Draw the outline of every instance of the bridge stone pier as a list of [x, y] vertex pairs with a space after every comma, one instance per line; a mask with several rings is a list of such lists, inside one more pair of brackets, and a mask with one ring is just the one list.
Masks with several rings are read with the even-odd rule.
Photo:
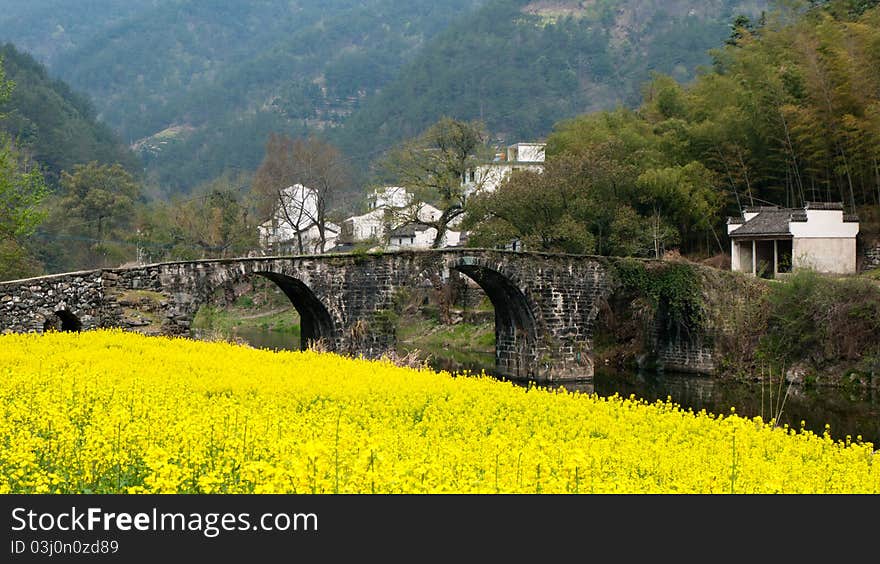
[[41, 332], [51, 329], [75, 331], [106, 327], [138, 328], [139, 320], [151, 316], [163, 335], [190, 335], [192, 321], [199, 307], [209, 303], [217, 292], [228, 292], [257, 275], [269, 279], [283, 291], [300, 314], [303, 348], [311, 341], [321, 340], [327, 349], [344, 354], [376, 358], [394, 349], [397, 335], [390, 315], [401, 292], [417, 288], [438, 288], [454, 270], [477, 282], [495, 306], [496, 372], [507, 377], [544, 383], [588, 379], [593, 376], [592, 334], [599, 303], [613, 290], [607, 267], [601, 260], [574, 256], [471, 249], [446, 249], [373, 254], [339, 254], [246, 258], [167, 263], [71, 273], [0, 283], [0, 332]]

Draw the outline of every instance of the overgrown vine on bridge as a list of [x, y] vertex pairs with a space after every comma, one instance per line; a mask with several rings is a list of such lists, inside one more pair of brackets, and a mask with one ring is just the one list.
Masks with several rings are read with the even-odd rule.
[[665, 311], [666, 330], [682, 329], [688, 330], [701, 326], [704, 309], [700, 279], [695, 269], [687, 263], [651, 263], [650, 268], [646, 262], [633, 259], [622, 259], [611, 263], [613, 273], [624, 289], [648, 299], [655, 313]]

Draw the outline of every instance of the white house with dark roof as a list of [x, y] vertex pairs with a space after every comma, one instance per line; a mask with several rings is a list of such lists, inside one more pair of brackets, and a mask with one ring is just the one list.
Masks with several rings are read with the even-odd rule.
[[809, 203], [803, 208], [783, 208], [776, 206], [750, 207], [745, 209], [741, 217], [728, 219], [727, 224], [731, 245], [731, 270], [769, 278], [789, 273], [800, 268], [808, 268], [824, 273], [847, 274], [856, 272], [856, 240], [859, 230], [858, 217], [844, 214], [842, 203]]
[[544, 169], [546, 143], [527, 143], [521, 142], [510, 145], [503, 151], [496, 154], [491, 162], [481, 164], [466, 172], [462, 182], [465, 195], [469, 196], [476, 192], [493, 192], [516, 170], [528, 170], [540, 173]]
[[324, 241], [322, 246], [318, 222], [318, 196], [315, 190], [298, 183], [282, 190], [271, 217], [257, 227], [260, 243], [265, 252], [280, 254], [318, 254], [330, 251], [335, 245], [341, 227], [329, 221], [324, 222]]
[[413, 205], [413, 195], [404, 188], [396, 186], [387, 186], [380, 188], [376, 188], [368, 195], [367, 200], [369, 211], [363, 214], [349, 217], [342, 222], [340, 235], [338, 241], [341, 246], [346, 247], [368, 241], [379, 243], [385, 238], [388, 225], [394, 212], [405, 209]]
[[[342, 222], [340, 235], [337, 240], [340, 249], [347, 250], [357, 244], [369, 241], [375, 244], [377, 249], [383, 247], [387, 250], [430, 248], [437, 232], [436, 228], [427, 226], [419, 222], [436, 222], [443, 212], [434, 206], [416, 200], [413, 194], [401, 187], [385, 187], [373, 191], [368, 197], [369, 211], [363, 215], [349, 217]], [[441, 243], [443, 247], [457, 246], [461, 244], [461, 232], [456, 230], [462, 221], [460, 216], [451, 221]]]

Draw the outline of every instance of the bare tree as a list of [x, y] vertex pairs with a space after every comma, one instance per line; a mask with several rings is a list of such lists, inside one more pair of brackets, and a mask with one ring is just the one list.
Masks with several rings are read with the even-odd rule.
[[315, 250], [325, 252], [328, 235], [328, 214], [332, 206], [351, 179], [350, 171], [340, 152], [332, 145], [316, 138], [294, 139], [281, 135], [272, 134], [267, 143], [265, 156], [255, 176], [252, 188], [257, 201], [258, 212], [261, 218], [285, 225], [295, 234], [299, 252], [307, 251], [303, 236], [314, 227], [318, 234], [318, 243]]
[[168, 212], [173, 223], [179, 230], [186, 243], [200, 250], [202, 258], [226, 258], [230, 256], [241, 256], [256, 247], [254, 221], [251, 213], [243, 199], [239, 187], [248, 180], [241, 175], [235, 176], [227, 174], [201, 185], [194, 190], [202, 196], [168, 206]]
[[[472, 182], [469, 189], [464, 184], [488, 155], [484, 125], [479, 122], [466, 122], [444, 117], [417, 138], [403, 143], [390, 151], [380, 166], [401, 185], [412, 191], [415, 197], [412, 205], [395, 210], [395, 222], [416, 224], [436, 228], [436, 234], [431, 247], [437, 248], [441, 245], [451, 222], [465, 213], [468, 195], [476, 189]], [[424, 213], [422, 203], [434, 204], [441, 212], [439, 217], [430, 217]], [[478, 178], [477, 184], [483, 180]]]

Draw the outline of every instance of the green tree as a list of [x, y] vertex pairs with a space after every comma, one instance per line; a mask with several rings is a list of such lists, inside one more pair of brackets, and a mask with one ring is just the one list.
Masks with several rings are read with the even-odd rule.
[[118, 164], [103, 165], [93, 161], [87, 164], [76, 164], [71, 171], [63, 171], [61, 177], [61, 194], [53, 201], [50, 221], [52, 229], [57, 236], [70, 240], [68, 267], [81, 268], [94, 268], [113, 265], [135, 258], [133, 242], [136, 234], [132, 230], [135, 221], [135, 205], [140, 196], [140, 186], [128, 171]]
[[470, 230], [469, 240], [471, 245], [481, 247], [499, 247], [518, 239], [527, 250], [553, 252], [588, 253], [595, 251], [595, 240], [583, 218], [585, 205], [582, 176], [561, 173], [562, 166], [553, 161], [544, 173], [532, 171], [517, 171], [494, 192], [479, 194], [472, 199], [463, 226]]
[[15, 146], [8, 138], [0, 137], [0, 279], [18, 278], [37, 273], [40, 267], [27, 248], [26, 241], [45, 217], [40, 205], [48, 192], [41, 173]]
[[576, 155], [569, 153], [548, 157], [542, 173], [525, 171], [513, 174], [493, 192], [477, 195], [471, 201], [463, 225], [470, 230], [470, 243], [479, 246], [496, 246], [518, 238], [528, 249], [553, 252], [612, 254], [623, 250], [614, 237], [614, 229], [620, 208], [634, 188], [637, 171], [629, 164], [621, 162], [617, 157], [620, 151], [619, 144], [610, 143], [591, 147]]
[[[44, 213], [40, 208], [47, 191], [41, 171], [16, 146], [5, 134], [0, 134], [0, 279], [16, 278], [36, 273], [40, 268], [26, 248], [25, 242], [44, 218]], [[1, 57], [0, 60], [0, 105], [9, 98], [14, 86], [11, 81], [6, 80]]]
[[[443, 117], [415, 139], [403, 143], [393, 148], [381, 162], [380, 167], [384, 174], [398, 184], [413, 192], [416, 204], [399, 215], [398, 223], [413, 223], [435, 228], [437, 233], [431, 247], [440, 247], [450, 224], [466, 212], [469, 191], [465, 189], [464, 181], [468, 173], [474, 170], [488, 157], [489, 149], [486, 143], [487, 136], [484, 125], [479, 122], [469, 122]], [[427, 219], [419, 214], [419, 205], [423, 202], [437, 206], [442, 214], [435, 220]], [[475, 192], [479, 192], [479, 186], [474, 186]]]
[[[714, 174], [699, 162], [691, 162], [686, 165], [645, 170], [637, 179], [640, 204], [645, 207], [643, 215], [651, 217], [650, 228], [655, 258], [661, 258], [663, 249], [670, 243], [677, 242], [677, 235], [684, 239], [698, 235], [708, 234], [721, 207], [722, 196], [715, 188]], [[676, 227], [677, 233], [669, 228], [670, 224]]]
[[222, 258], [245, 255], [259, 246], [255, 216], [246, 204], [242, 190], [247, 179], [225, 175], [199, 187], [196, 191], [200, 196], [180, 205], [174, 206], [170, 214], [174, 225], [178, 226], [184, 237], [184, 242], [201, 251], [201, 258]]
[[644, 217], [628, 205], [621, 205], [617, 210], [609, 227], [608, 246], [609, 254], [617, 256], [638, 257], [657, 257], [668, 248], [679, 243], [680, 239], [677, 230], [658, 217]]

